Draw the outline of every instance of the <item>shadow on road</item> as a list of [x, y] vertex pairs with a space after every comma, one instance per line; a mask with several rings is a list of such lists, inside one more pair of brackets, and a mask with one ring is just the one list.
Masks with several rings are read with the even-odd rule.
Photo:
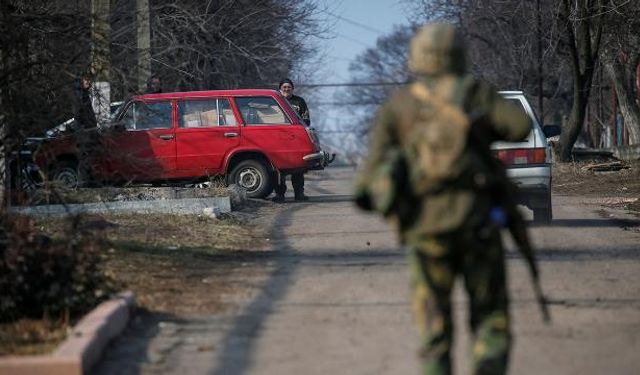
[[273, 311], [275, 304], [285, 296], [297, 269], [295, 260], [290, 255], [294, 254], [294, 250], [286, 239], [285, 230], [291, 223], [294, 213], [304, 206], [297, 206], [280, 213], [274, 218], [272, 226], [268, 232], [271, 238], [283, 238], [279, 241], [278, 246], [275, 266], [266, 284], [260, 292], [235, 320], [232, 328], [227, 334], [221, 345], [221, 350], [217, 358], [218, 367], [211, 373], [220, 375], [231, 374], [243, 374], [251, 367], [256, 344], [260, 332], [265, 322]]
[[[578, 250], [568, 249], [541, 248], [535, 250], [536, 258], [540, 261], [548, 262], [577, 261], [601, 261], [624, 260], [640, 260], [640, 249], [636, 248], [616, 248], [612, 246], [611, 248], [605, 248], [583, 249]], [[521, 258], [520, 254], [515, 250], [511, 250], [507, 252], [507, 259]]]
[[558, 227], [581, 228], [586, 228], [590, 227], [594, 228], [607, 227], [636, 227], [640, 226], [640, 220], [618, 219], [557, 219], [552, 221], [549, 223], [543, 223], [529, 222], [528, 225], [532, 227]]
[[173, 314], [153, 312], [143, 309], [138, 309], [134, 319], [128, 323], [127, 327], [124, 333], [109, 344], [108, 348], [99, 362], [88, 373], [99, 375], [126, 374], [138, 374], [142, 373], [142, 367], [147, 363], [155, 361], [149, 354], [149, 346], [152, 339], [161, 333], [162, 326], [167, 324], [182, 325], [189, 323]]
[[311, 196], [308, 202], [311, 203], [334, 203], [353, 202], [355, 198], [351, 195], [323, 195], [321, 196]]

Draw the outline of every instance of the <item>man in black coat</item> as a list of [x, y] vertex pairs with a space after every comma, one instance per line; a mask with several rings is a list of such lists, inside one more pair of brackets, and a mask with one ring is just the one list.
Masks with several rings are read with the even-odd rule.
[[77, 186], [86, 186], [92, 179], [92, 175], [93, 153], [96, 147], [95, 130], [97, 126], [96, 116], [92, 104], [92, 97], [91, 92], [92, 82], [89, 74], [84, 74], [78, 80], [75, 88], [74, 109], [75, 128], [74, 128], [78, 151], [78, 155]]
[[[310, 119], [308, 107], [306, 101], [301, 97], [293, 94], [294, 87], [293, 83], [290, 79], [286, 78], [279, 83], [280, 93], [286, 98], [292, 107], [300, 116], [307, 126], [310, 126]], [[307, 201], [308, 197], [304, 193], [304, 172], [291, 173], [291, 179], [294, 192], [295, 201]], [[284, 202], [284, 197], [286, 190], [286, 175], [282, 173], [278, 173], [277, 178], [277, 182], [275, 188], [276, 195], [272, 200], [279, 203]]]
[[97, 122], [94, 110], [92, 104], [91, 92], [90, 92], [92, 84], [91, 80], [88, 75], [84, 75], [79, 78], [75, 90], [74, 111], [74, 115], [76, 126], [76, 130], [89, 129], [97, 127]]

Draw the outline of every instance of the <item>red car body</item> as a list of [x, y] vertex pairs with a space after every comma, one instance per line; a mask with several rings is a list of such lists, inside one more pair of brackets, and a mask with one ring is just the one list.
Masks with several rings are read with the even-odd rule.
[[162, 93], [136, 96], [123, 105], [110, 127], [72, 132], [44, 142], [36, 153], [35, 161], [50, 179], [77, 186], [80, 179], [78, 169], [81, 162], [90, 163], [91, 179], [105, 183], [177, 181], [191, 181], [218, 175], [227, 175], [227, 183], [236, 183], [245, 188], [251, 197], [264, 197], [271, 192], [275, 174], [321, 169], [329, 163], [328, 155], [321, 150], [316, 136], [312, 129], [308, 128], [278, 91], [258, 89]]

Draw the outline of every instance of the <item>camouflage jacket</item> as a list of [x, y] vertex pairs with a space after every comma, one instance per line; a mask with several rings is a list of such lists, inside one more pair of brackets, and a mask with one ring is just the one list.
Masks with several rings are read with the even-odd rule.
[[[411, 197], [403, 187], [411, 184], [410, 178], [404, 176], [404, 181], [395, 181], [394, 192], [401, 192], [395, 199], [402, 210], [393, 212], [389, 215], [399, 226], [403, 242], [422, 236], [454, 231], [464, 225], [480, 224], [486, 218], [493, 203], [492, 184], [499, 183], [499, 179], [493, 177], [491, 167], [484, 161], [490, 156], [490, 144], [496, 140], [517, 141], [524, 139], [531, 130], [530, 118], [519, 108], [509, 103], [499, 95], [493, 87], [468, 75], [448, 74], [422, 78], [418, 83], [423, 85], [440, 99], [458, 106], [471, 120], [469, 135], [465, 142], [465, 152], [472, 151], [464, 166], [455, 164], [453, 168], [464, 168], [475, 173], [463, 175], [438, 189]], [[371, 134], [369, 154], [356, 181], [356, 198], [362, 202], [367, 200], [381, 166], [388, 162], [388, 155], [401, 153], [409, 170], [416, 163], [407, 147], [419, 113], [426, 105], [415, 95], [410, 86], [399, 91], [388, 100], [379, 111]]]

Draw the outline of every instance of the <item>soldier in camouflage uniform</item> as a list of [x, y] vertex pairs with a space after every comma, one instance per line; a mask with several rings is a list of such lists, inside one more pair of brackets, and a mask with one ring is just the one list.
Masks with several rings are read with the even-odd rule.
[[532, 127], [526, 114], [500, 97], [494, 88], [465, 73], [465, 52], [461, 36], [452, 25], [432, 24], [423, 27], [411, 41], [409, 67], [417, 80], [391, 97], [378, 114], [371, 138], [370, 153], [356, 183], [356, 203], [363, 208], [383, 213], [397, 226], [401, 241], [407, 250], [410, 264], [415, 316], [423, 339], [423, 345], [420, 351], [425, 374], [449, 374], [452, 370], [450, 355], [452, 344], [453, 325], [451, 313], [451, 294], [455, 278], [462, 275], [470, 303], [470, 324], [474, 338], [473, 349], [475, 374], [501, 374], [506, 372], [511, 339], [503, 251], [498, 223], [505, 220], [504, 210], [497, 209], [505, 179], [491, 162], [490, 143], [497, 140], [518, 141], [526, 137]]

